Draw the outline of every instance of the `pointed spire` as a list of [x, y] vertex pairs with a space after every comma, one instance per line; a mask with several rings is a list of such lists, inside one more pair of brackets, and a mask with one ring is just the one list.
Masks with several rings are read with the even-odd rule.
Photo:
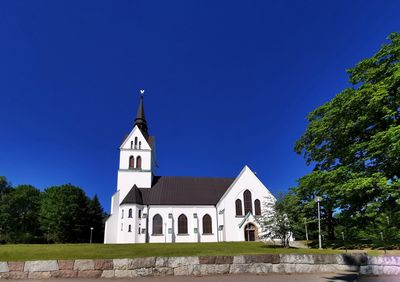
[[135, 125], [137, 125], [145, 137], [146, 139], [148, 136], [148, 132], [147, 123], [145, 117], [143, 101], [143, 97], [145, 90], [140, 90], [140, 101], [138, 109], [136, 118], [134, 124]]

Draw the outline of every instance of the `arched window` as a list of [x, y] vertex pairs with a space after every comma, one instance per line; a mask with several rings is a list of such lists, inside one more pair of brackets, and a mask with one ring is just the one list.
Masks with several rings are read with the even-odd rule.
[[141, 169], [142, 163], [141, 157], [139, 155], [136, 160], [136, 167], [137, 169]]
[[153, 226], [152, 234], [155, 235], [161, 235], [162, 233], [163, 224], [162, 217], [158, 214], [156, 214], [153, 218], [153, 223], [152, 228]]
[[133, 169], [135, 164], [135, 160], [134, 156], [130, 156], [129, 159], [129, 169]]
[[242, 213], [242, 201], [239, 199], [238, 198], [235, 202], [236, 212], [236, 216], [240, 216], [244, 215]]
[[139, 149], [141, 149], [141, 141], [139, 141]]
[[122, 208], [121, 215], [121, 219], [125, 218], [124, 217], [124, 210]]
[[131, 143], [130, 148], [133, 149], [133, 141], [131, 141]]
[[260, 200], [256, 199], [254, 202], [255, 214], [256, 215], [260, 216], [261, 214], [261, 207]]
[[128, 225], [128, 232], [132, 232], [131, 227], [131, 225]]
[[188, 233], [187, 222], [187, 217], [183, 214], [181, 214], [178, 218], [178, 234], [186, 234]]
[[252, 201], [251, 192], [248, 190], [246, 190], [243, 195], [244, 201], [244, 210], [245, 216], [248, 212], [252, 213]]
[[138, 140], [138, 139], [136, 136], [134, 140], [135, 140], [135, 144], [134, 142], [135, 146], [135, 150], [137, 148]]
[[212, 220], [210, 216], [211, 215], [205, 214], [207, 215], [204, 215], [202, 220], [203, 226], [203, 234], [211, 234], [212, 232]]
[[132, 218], [132, 209], [129, 209], [128, 213], [128, 217], [131, 218]]

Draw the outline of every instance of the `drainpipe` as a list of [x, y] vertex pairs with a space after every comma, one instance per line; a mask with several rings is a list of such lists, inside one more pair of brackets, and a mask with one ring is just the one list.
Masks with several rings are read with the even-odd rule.
[[146, 225], [146, 235], [145, 233], [146, 239], [146, 243], [149, 243], [149, 238], [150, 240], [149, 235], [150, 237], [148, 227], [150, 212], [149, 214], [149, 210], [150, 208], [148, 204], [147, 206], [147, 210]]
[[219, 218], [218, 214], [218, 210], [217, 206], [215, 206], [216, 214], [216, 220], [217, 226], [216, 230], [217, 234], [217, 242], [219, 242], [219, 231], [220, 233], [219, 229], [218, 216]]

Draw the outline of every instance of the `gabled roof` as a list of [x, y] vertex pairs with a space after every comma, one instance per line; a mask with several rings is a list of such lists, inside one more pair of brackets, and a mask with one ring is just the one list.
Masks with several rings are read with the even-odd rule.
[[240, 229], [247, 220], [250, 216], [252, 216], [255, 222], [260, 225], [260, 221], [250, 212], [248, 212], [241, 222], [240, 222], [238, 226], [239, 226]]
[[125, 197], [121, 204], [132, 203], [143, 204], [142, 194], [138, 187], [135, 185], [134, 185]]
[[121, 203], [122, 204], [163, 205], [216, 205], [219, 200], [225, 192], [231, 185], [235, 179], [233, 178], [214, 178], [192, 177], [159, 176], [158, 176], [153, 178], [153, 184], [151, 188], [137, 188], [136, 185], [129, 191], [127, 195]]

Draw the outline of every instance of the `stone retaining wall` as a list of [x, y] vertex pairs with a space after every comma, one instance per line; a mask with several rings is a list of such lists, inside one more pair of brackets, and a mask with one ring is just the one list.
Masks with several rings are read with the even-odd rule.
[[364, 254], [318, 255], [285, 254], [287, 255], [215, 256], [185, 257], [154, 257], [127, 259], [105, 259], [93, 260], [89, 259], [79, 260], [52, 260], [17, 262], [0, 262], [0, 279], [30, 279], [54, 278], [125, 278], [149, 276], [188, 275], [232, 274], [241, 273], [302, 273], [319, 272], [358, 271], [362, 274], [369, 275], [400, 275], [400, 257], [390, 256], [371, 257]]

